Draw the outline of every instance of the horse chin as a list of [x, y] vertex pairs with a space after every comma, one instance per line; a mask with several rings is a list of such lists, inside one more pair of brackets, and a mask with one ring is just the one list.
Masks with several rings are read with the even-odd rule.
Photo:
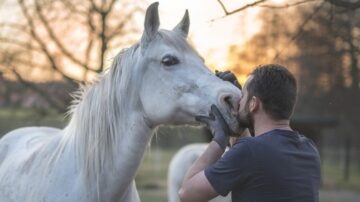
[[241, 132], [238, 122], [235, 116], [231, 114], [228, 116], [224, 116], [224, 118], [228, 125], [230, 130], [230, 132], [229, 136], [235, 137], [240, 136], [240, 132]]
[[[230, 129], [230, 133], [229, 136], [237, 137], [241, 135], [241, 129], [239, 126], [237, 119], [236, 114], [232, 113], [228, 110], [222, 111], [220, 108], [220, 110], [223, 115], [223, 117], [228, 125]], [[194, 117], [193, 121], [189, 122], [188, 125], [195, 126], [195, 127], [200, 126], [204, 126], [204, 124], [196, 121]], [[203, 112], [199, 112], [197, 116], [209, 116], [208, 113]]]

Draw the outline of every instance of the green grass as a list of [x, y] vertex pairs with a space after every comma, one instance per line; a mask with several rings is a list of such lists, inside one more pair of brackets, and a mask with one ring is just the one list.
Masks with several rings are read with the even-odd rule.
[[137, 186], [139, 190], [141, 201], [150, 202], [156, 201], [159, 202], [163, 201], [167, 201], [167, 185], [166, 185], [168, 166], [172, 156], [174, 155], [176, 151], [168, 149], [164, 150], [154, 146], [149, 149], [145, 155], [144, 160], [141, 165], [137, 174], [136, 179]]
[[164, 190], [154, 189], [139, 189], [140, 201], [145, 202], [166, 202], [167, 200], [166, 192]]
[[48, 112], [46, 116], [42, 115], [35, 111], [31, 109], [6, 109], [0, 108], [0, 137], [10, 131], [21, 127], [32, 126], [49, 126], [53, 127], [62, 128], [66, 125], [67, 121], [62, 114], [58, 114], [52, 111]]
[[349, 170], [350, 172], [350, 176], [348, 180], [344, 180], [344, 174], [343, 165], [339, 163], [330, 162], [325, 160], [322, 164], [322, 175], [323, 187], [327, 189], [339, 189], [352, 190], [358, 192], [360, 192], [360, 171], [357, 165], [353, 165], [357, 162], [352, 162], [352, 164]]

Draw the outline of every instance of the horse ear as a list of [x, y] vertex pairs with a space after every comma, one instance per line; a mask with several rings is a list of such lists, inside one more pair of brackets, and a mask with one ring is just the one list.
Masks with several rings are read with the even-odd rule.
[[160, 23], [158, 11], [158, 7], [159, 3], [158, 2], [154, 2], [147, 8], [145, 17], [144, 26], [144, 32], [141, 39], [141, 46], [145, 49], [148, 44], [155, 36], [158, 31]]
[[174, 31], [179, 32], [186, 38], [188, 34], [189, 30], [190, 22], [188, 10], [187, 9], [182, 19], [178, 24], [173, 30]]

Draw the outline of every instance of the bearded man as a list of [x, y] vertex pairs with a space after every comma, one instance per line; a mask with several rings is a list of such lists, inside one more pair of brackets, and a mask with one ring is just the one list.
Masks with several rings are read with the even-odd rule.
[[[213, 104], [209, 117], [203, 116], [197, 117], [197, 121], [204, 122], [213, 135], [213, 139], [206, 150], [192, 166], [188, 171], [185, 177], [179, 193], [181, 201], [197, 202], [209, 200], [219, 195], [225, 196], [231, 191], [233, 202], [318, 202], [321, 175], [320, 170], [320, 156], [313, 142], [298, 132], [291, 129], [290, 120], [296, 102], [297, 88], [296, 81], [293, 75], [282, 65], [270, 64], [257, 67], [250, 75], [243, 88], [237, 117], [240, 126], [252, 132], [253, 137], [240, 137], [234, 145], [223, 155], [225, 149], [228, 144], [230, 131], [219, 110]], [[238, 84], [234, 75], [230, 72], [218, 73], [218, 76], [233, 83]]]

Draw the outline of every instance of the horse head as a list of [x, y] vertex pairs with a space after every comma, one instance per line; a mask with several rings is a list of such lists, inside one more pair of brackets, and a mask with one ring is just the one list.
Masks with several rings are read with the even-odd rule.
[[197, 124], [194, 117], [198, 115], [209, 115], [210, 107], [213, 103], [219, 108], [230, 127], [234, 132], [238, 131], [238, 125], [234, 114], [237, 110], [241, 91], [230, 83], [222, 80], [215, 76], [204, 63], [204, 59], [190, 46], [186, 39], [189, 29], [190, 22], [188, 11], [186, 11], [184, 17], [173, 30], [159, 30], [160, 24], [158, 10], [158, 3], [154, 3], [147, 9], [144, 26], [144, 31], [140, 43], [141, 63], [143, 74], [139, 95], [142, 108], [145, 118], [151, 126], [155, 126], [163, 124]]

